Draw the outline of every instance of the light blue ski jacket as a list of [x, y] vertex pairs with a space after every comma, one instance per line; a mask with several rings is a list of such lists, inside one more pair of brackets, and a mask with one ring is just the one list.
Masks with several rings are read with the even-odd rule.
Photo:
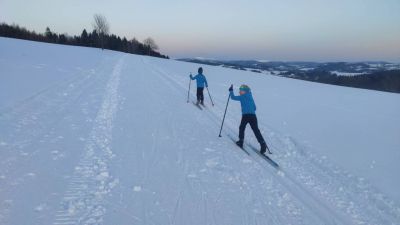
[[249, 91], [242, 95], [235, 96], [233, 92], [234, 91], [230, 91], [230, 95], [231, 99], [236, 101], [240, 101], [241, 105], [242, 114], [255, 114], [256, 108], [256, 106], [254, 100], [252, 96], [251, 91]]
[[194, 76], [190, 75], [190, 79], [192, 80], [196, 80], [197, 87], [204, 88], [204, 87], [208, 87], [208, 84], [206, 78], [203, 74], [197, 74], [197, 75], [193, 77]]

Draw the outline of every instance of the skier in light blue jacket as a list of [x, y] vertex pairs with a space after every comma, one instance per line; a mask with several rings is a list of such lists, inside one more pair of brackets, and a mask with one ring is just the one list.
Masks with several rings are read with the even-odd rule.
[[236, 143], [239, 147], [243, 148], [243, 144], [246, 125], [249, 123], [261, 147], [260, 153], [263, 154], [266, 152], [267, 146], [265, 141], [258, 127], [258, 123], [257, 118], [255, 113], [256, 107], [250, 88], [246, 85], [241, 85], [239, 89], [239, 95], [235, 96], [233, 92], [233, 85], [229, 89], [231, 99], [236, 101], [240, 101], [241, 104], [242, 116], [241, 122], [239, 128], [239, 139]]
[[190, 79], [192, 80], [196, 80], [197, 88], [197, 94], [196, 92], [197, 100], [197, 104], [202, 103], [200, 104], [204, 105], [204, 97], [203, 93], [204, 87], [208, 87], [207, 79], [206, 78], [203, 74], [203, 69], [201, 66], [198, 70], [198, 74], [193, 77], [191, 73], [190, 75]]

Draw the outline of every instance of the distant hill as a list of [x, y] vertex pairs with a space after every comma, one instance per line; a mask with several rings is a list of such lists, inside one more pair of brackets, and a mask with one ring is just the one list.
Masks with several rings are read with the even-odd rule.
[[400, 93], [400, 64], [381, 61], [355, 62], [328, 62], [324, 63], [312, 62], [305, 62], [297, 61], [293, 62], [271, 61], [245, 60], [220, 60], [196, 58], [177, 59], [183, 61], [225, 67], [235, 69], [280, 76], [310, 81], [336, 85], [353, 87], [376, 90], [383, 91]]

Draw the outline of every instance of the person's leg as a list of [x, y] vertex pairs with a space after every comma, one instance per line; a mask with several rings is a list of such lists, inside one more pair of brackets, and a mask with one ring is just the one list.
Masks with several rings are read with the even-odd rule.
[[197, 99], [197, 103], [199, 103], [201, 98], [201, 87], [200, 89], [198, 86], [196, 95]]
[[201, 88], [200, 95], [200, 99], [202, 105], [204, 102], [204, 88]]
[[252, 129], [259, 143], [261, 144], [265, 143], [265, 141], [258, 127], [258, 123], [256, 115], [251, 115], [250, 119], [249, 117], [249, 122]]
[[242, 115], [241, 124], [240, 122], [239, 131], [239, 141], [243, 143], [244, 138], [244, 134], [246, 126], [248, 122], [248, 116], [246, 115]]

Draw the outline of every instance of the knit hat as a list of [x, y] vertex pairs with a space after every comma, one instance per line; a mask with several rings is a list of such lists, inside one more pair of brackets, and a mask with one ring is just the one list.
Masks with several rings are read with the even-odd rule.
[[246, 92], [250, 91], [250, 87], [244, 84], [242, 84], [239, 89], [241, 91], [246, 91]]
[[203, 73], [203, 68], [201, 67], [198, 68], [198, 73], [201, 74]]

